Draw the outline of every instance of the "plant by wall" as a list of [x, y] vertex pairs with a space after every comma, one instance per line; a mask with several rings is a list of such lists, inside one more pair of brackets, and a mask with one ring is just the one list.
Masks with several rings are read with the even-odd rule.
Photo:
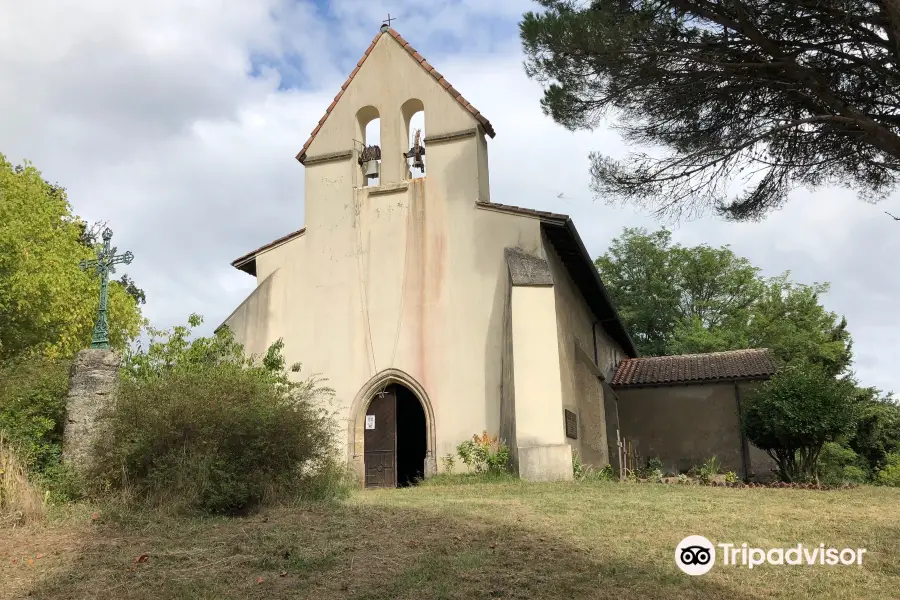
[[[119, 391], [95, 446], [95, 466], [90, 483], [95, 492], [111, 491], [132, 494], [134, 501], [175, 510], [232, 513], [272, 500], [314, 499], [340, 492], [343, 474], [333, 443], [337, 422], [322, 406], [332, 393], [315, 378], [296, 381], [285, 368], [281, 340], [273, 344], [263, 358], [247, 358], [226, 328], [214, 336], [189, 340], [190, 326], [172, 330], [164, 339], [154, 339], [146, 352], [137, 351], [127, 358]], [[199, 317], [191, 316], [191, 326], [199, 325]]]
[[859, 406], [854, 382], [848, 378], [835, 378], [817, 365], [789, 366], [750, 393], [745, 403], [741, 421], [742, 430], [751, 442], [776, 460], [778, 477], [785, 482], [801, 482], [817, 479], [819, 457], [825, 443], [840, 438], [855, 425]]
[[701, 483], [706, 484], [710, 484], [716, 476], [720, 474], [721, 470], [721, 465], [716, 456], [712, 456], [698, 468], [698, 477]]
[[473, 435], [472, 439], [462, 442], [457, 448], [457, 453], [464, 464], [476, 473], [497, 472], [507, 472], [510, 454], [510, 448], [496, 436], [491, 437], [485, 430], [482, 435]]

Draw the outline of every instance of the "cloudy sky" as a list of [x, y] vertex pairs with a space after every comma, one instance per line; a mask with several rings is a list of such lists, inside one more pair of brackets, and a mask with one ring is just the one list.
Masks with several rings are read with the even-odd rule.
[[[0, 3], [0, 151], [16, 163], [28, 158], [51, 180], [65, 186], [76, 212], [88, 220], [108, 220], [120, 249], [131, 249], [137, 257], [127, 271], [147, 293], [145, 313], [156, 327], [183, 323], [190, 312], [203, 314], [209, 329], [221, 322], [255, 286], [253, 278], [228, 266], [232, 259], [303, 225], [303, 167], [293, 158], [389, 12], [398, 19], [393, 26], [492, 121], [498, 136], [489, 144], [493, 201], [572, 215], [591, 254], [600, 254], [624, 226], [658, 227], [658, 223], [632, 208], [611, 208], [589, 192], [588, 152], [599, 149], [618, 155], [627, 149], [611, 130], [571, 134], [541, 114], [539, 85], [524, 76], [516, 21], [533, 3], [526, 0], [326, 0], [306, 1], [274, 0], [33, 0]], [[900, 254], [900, 226], [882, 212], [900, 213], [900, 195], [874, 207], [844, 189], [797, 191], [786, 208], [758, 224], [728, 224], [711, 217], [678, 225], [673, 237], [683, 244], [729, 244], [772, 276], [789, 269], [797, 282], [831, 281], [826, 307], [847, 316], [855, 342], [855, 367], [864, 384], [900, 391], [900, 376], [893, 364], [900, 345], [900, 274], [891, 266]]]

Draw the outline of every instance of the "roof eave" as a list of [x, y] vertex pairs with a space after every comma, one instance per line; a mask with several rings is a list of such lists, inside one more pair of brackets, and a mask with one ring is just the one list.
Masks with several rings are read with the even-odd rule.
[[617, 391], [624, 390], [665, 387], [671, 387], [693, 385], [722, 384], [731, 384], [752, 381], [766, 381], [775, 375], [773, 374], [762, 374], [751, 376], [716, 378], [646, 383], [633, 384], [627, 383], [610, 383], [610, 387]]
[[305, 227], [293, 232], [292, 232], [239, 257], [229, 264], [235, 268], [251, 275], [256, 276], [256, 257], [267, 251], [289, 242], [305, 234], [306, 229]]
[[630, 335], [613, 301], [601, 280], [598, 269], [597, 269], [575, 227], [571, 217], [566, 222], [566, 227], [574, 237], [581, 251], [583, 256], [589, 265], [595, 281], [604, 301], [610, 308], [614, 318], [618, 324], [622, 327], [624, 336], [627, 341], [627, 348], [622, 348], [628, 353], [631, 358], [637, 358], [639, 354], [633, 340]]
[[567, 217], [563, 219], [542, 219], [543, 223], [550, 226], [564, 227], [574, 241], [583, 261], [590, 272], [594, 285], [599, 291], [603, 303], [608, 307], [612, 317], [601, 324], [605, 329], [608, 322], [613, 322], [617, 330], [615, 337], [626, 354], [631, 358], [638, 358], [639, 354], [633, 340], [628, 332], [616, 307], [603, 284], [598, 271], [587, 250], [571, 218]]

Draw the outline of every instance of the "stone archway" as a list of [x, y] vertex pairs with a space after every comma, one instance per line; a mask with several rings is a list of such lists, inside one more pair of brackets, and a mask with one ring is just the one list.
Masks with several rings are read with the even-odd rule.
[[425, 414], [426, 426], [426, 448], [424, 470], [424, 477], [429, 477], [436, 473], [436, 454], [434, 413], [430, 399], [422, 386], [408, 374], [398, 369], [387, 369], [375, 375], [358, 392], [351, 405], [348, 432], [348, 462], [357, 475], [361, 488], [365, 483], [364, 449], [365, 427], [365, 418], [368, 407], [376, 393], [393, 384], [398, 384], [408, 389], [419, 401]]

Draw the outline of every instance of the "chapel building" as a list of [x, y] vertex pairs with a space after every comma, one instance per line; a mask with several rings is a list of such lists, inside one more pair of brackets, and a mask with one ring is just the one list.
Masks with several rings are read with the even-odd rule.
[[[257, 287], [225, 321], [249, 353], [260, 354], [281, 337], [287, 363], [302, 362], [302, 376], [321, 374], [335, 391], [334, 406], [343, 428], [338, 443], [366, 487], [391, 487], [408, 484], [444, 469], [441, 457], [455, 453], [458, 444], [483, 432], [501, 437], [510, 448], [514, 472], [529, 480], [572, 480], [573, 452], [594, 468], [622, 463], [623, 448], [639, 457], [659, 456], [674, 469], [716, 454], [729, 468], [749, 476], [766, 457], [743, 439], [736, 425], [742, 388], [775, 372], [766, 350], [641, 359], [569, 217], [494, 202], [489, 193], [488, 140], [496, 135], [491, 123], [393, 29], [383, 26], [296, 157], [305, 168], [305, 226], [233, 261], [233, 266], [257, 278]], [[424, 113], [424, 135], [410, 127], [418, 113]], [[378, 121], [381, 134], [374, 138], [370, 124]]]

